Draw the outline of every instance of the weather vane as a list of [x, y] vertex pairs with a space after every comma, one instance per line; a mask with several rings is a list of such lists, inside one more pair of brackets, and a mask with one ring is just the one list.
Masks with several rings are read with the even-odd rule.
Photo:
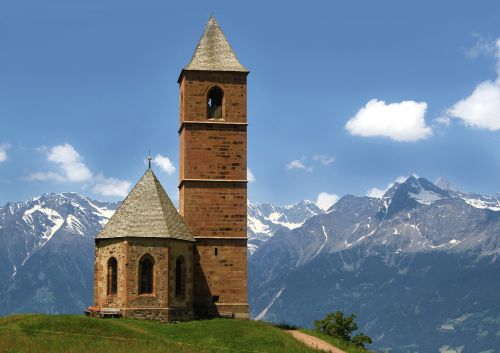
[[147, 157], [149, 169], [151, 169], [151, 161], [152, 159], [151, 154], [149, 149], [148, 152], [148, 157]]

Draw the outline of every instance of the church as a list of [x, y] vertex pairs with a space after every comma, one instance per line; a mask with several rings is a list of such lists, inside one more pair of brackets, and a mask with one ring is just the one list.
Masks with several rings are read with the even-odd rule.
[[151, 169], [151, 159], [148, 168], [95, 240], [94, 293], [94, 310], [99, 313], [111, 313], [124, 317], [154, 319], [164, 321], [181, 321], [219, 316], [245, 319], [249, 317], [247, 294], [247, 78], [249, 71], [240, 63], [213, 15], [206, 26], [190, 62], [182, 70], [179, 76], [180, 104], [179, 134], [180, 148], [179, 205], [178, 211]]

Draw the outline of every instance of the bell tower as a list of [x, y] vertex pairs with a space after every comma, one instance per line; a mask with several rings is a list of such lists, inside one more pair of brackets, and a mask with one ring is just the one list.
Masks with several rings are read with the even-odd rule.
[[195, 312], [198, 317], [229, 316], [240, 318], [249, 318], [249, 309], [247, 298], [247, 105], [247, 76], [249, 72], [238, 60], [213, 15], [209, 20], [190, 62], [182, 71], [178, 80], [180, 88], [180, 162], [179, 211], [196, 242], [196, 248], [194, 256], [193, 299]]

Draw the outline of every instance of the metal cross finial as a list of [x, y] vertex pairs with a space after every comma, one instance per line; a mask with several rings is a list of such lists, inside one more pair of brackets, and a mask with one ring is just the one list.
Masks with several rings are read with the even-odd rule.
[[151, 163], [152, 159], [151, 154], [149, 149], [148, 154], [148, 158], [147, 156], [148, 162], [148, 166], [150, 170], [151, 168]]

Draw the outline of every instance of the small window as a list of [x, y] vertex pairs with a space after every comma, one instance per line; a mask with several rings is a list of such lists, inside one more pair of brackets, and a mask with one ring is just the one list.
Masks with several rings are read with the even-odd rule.
[[214, 250], [214, 255], [217, 256], [218, 254], [218, 250], [217, 246]]
[[219, 87], [213, 87], [209, 92], [207, 97], [207, 101], [208, 119], [222, 119], [223, 92]]
[[153, 289], [154, 261], [150, 254], [145, 254], [139, 262], [139, 294], [153, 294]]
[[175, 285], [175, 293], [177, 297], [181, 297], [184, 296], [186, 284], [186, 269], [185, 262], [183, 257], [179, 257], [176, 261], [175, 276], [176, 280]]
[[117, 262], [116, 258], [112, 257], [108, 260], [107, 286], [107, 294], [109, 295], [113, 295], [117, 293]]
[[215, 303], [219, 302], [219, 295], [215, 295], [212, 297], [212, 301]]

